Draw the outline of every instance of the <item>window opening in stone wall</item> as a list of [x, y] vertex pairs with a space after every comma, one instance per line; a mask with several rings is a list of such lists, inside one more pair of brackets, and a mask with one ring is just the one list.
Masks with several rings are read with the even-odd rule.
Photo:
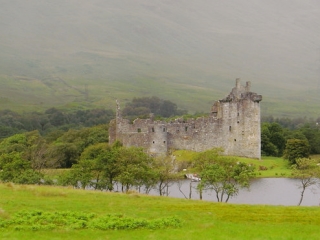
[[187, 125], [185, 128], [185, 131], [189, 130], [188, 129]]
[[238, 111], [237, 116], [239, 116], [239, 112]]
[[163, 132], [166, 132], [166, 128], [163, 128]]
[[236, 122], [239, 123], [239, 121]]
[[167, 141], [163, 141], [164, 145], [166, 142]]
[[152, 132], [154, 132], [154, 128], [152, 126]]
[[236, 139], [233, 140], [236, 141]]
[[231, 126], [229, 126], [229, 131], [231, 131]]
[[153, 145], [155, 142], [156, 141], [153, 141]]
[[141, 132], [141, 128], [138, 128], [137, 131], [138, 132], [140, 133]]

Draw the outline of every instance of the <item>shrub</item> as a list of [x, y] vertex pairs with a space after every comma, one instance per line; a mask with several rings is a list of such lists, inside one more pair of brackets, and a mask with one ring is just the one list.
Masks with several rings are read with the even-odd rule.
[[177, 227], [181, 226], [181, 221], [174, 217], [164, 218], [152, 220], [138, 219], [122, 216], [124, 215], [111, 215], [109, 214], [98, 218], [95, 214], [89, 213], [69, 212], [71, 211], [57, 212], [27, 211], [21, 211], [14, 214], [10, 220], [0, 219], [0, 228], [11, 228], [15, 230], [30, 230], [34, 231], [43, 230], [49, 230], [65, 228], [72, 229], [87, 229], [85, 228], [104, 230], [112, 230], [139, 229], [143, 228], [152, 229], [161, 229], [171, 227]]

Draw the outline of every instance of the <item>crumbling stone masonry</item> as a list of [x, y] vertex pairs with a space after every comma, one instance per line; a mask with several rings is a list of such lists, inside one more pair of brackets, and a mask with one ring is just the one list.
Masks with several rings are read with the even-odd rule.
[[112, 143], [116, 140], [122, 142], [124, 146], [134, 146], [143, 147], [149, 154], [156, 155], [166, 154], [171, 149], [182, 149], [200, 152], [206, 150], [216, 147], [223, 147], [225, 155], [240, 156], [260, 159], [261, 155], [260, 113], [260, 103], [262, 96], [250, 91], [251, 83], [247, 81], [246, 86], [240, 86], [240, 79], [236, 79], [236, 85], [227, 97], [214, 103], [209, 117], [202, 117], [185, 121], [178, 119], [170, 122], [162, 121], [154, 121], [152, 116], [148, 119], [137, 119], [130, 123], [129, 120], [122, 118], [118, 102], [117, 109], [116, 118], [110, 122], [109, 133], [109, 142]]

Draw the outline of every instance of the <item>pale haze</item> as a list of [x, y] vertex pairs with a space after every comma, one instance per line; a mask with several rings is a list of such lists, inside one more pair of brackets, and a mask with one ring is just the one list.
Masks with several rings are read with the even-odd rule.
[[[284, 102], [292, 104], [287, 115], [292, 111], [301, 112], [305, 115], [319, 116], [320, 66], [320, 0], [231, 0], [227, 1], [215, 0], [115, 0], [0, 0], [0, 76], [1, 86], [0, 95], [9, 102], [13, 101], [7, 92], [17, 93], [20, 89], [8, 85], [9, 81], [20, 81], [24, 78], [43, 83], [43, 88], [50, 86], [45, 79], [61, 79], [72, 87], [78, 81], [82, 86], [87, 85], [95, 92], [94, 104], [108, 104], [116, 98], [127, 100], [134, 96], [142, 96], [155, 95], [172, 100], [190, 111], [207, 110], [212, 101], [227, 94], [233, 86], [235, 78], [241, 78], [242, 82], [251, 81], [253, 90], [263, 95], [262, 108], [263, 113], [282, 115], [281, 104]], [[133, 86], [130, 95], [126, 96], [125, 92], [118, 96], [114, 95], [121, 87], [120, 83]], [[75, 99], [71, 97], [65, 102], [49, 89], [47, 95], [55, 94], [59, 105]], [[94, 90], [94, 81], [99, 81], [100, 90]], [[28, 92], [33, 84], [21, 85]], [[39, 101], [46, 103], [45, 96], [39, 96]], [[200, 107], [191, 105], [195, 101]], [[150, 81], [150, 86], [144, 81]], [[190, 94], [190, 99], [184, 96]]]

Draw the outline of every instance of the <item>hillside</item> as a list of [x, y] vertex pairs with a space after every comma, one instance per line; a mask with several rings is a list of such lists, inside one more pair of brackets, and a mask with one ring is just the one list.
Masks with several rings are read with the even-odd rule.
[[320, 60], [320, 2], [315, 0], [304, 2], [298, 0], [264, 1], [248, 0], [240, 4], [235, 0], [228, 1], [208, 0], [193, 1], [143, 0], [130, 1], [92, 0], [48, 1], [0, 0], [0, 109], [8, 108], [19, 111], [39, 110], [54, 106], [62, 106], [66, 108], [101, 106], [114, 109], [114, 99], [119, 98], [122, 104], [134, 97], [155, 95], [176, 102], [179, 106], [192, 112], [199, 111], [208, 111], [213, 101], [224, 97], [234, 85], [235, 78], [240, 77], [243, 82], [252, 81], [252, 90], [263, 95], [262, 114], [266, 115], [271, 114], [279, 116], [319, 116]]

